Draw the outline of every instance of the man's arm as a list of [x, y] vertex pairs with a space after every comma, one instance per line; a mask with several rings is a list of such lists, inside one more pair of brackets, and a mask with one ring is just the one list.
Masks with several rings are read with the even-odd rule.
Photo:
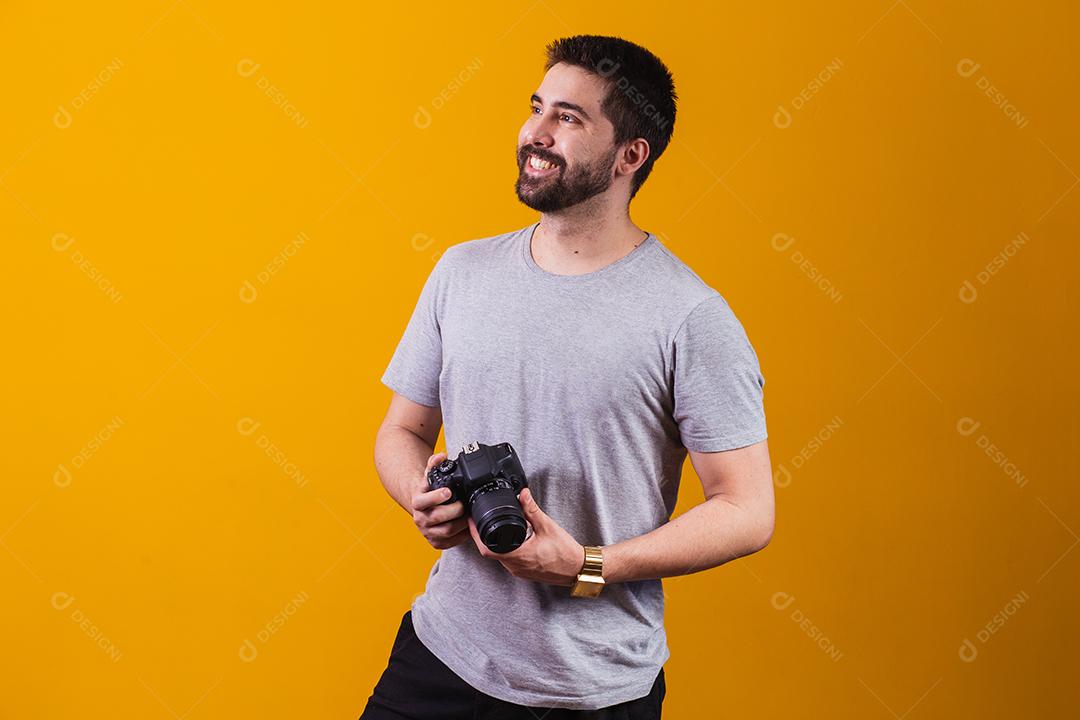
[[376, 436], [374, 458], [377, 472], [383, 485], [392, 498], [409, 514], [413, 514], [412, 496], [417, 492], [417, 479], [425, 476], [427, 462], [432, 454], [442, 425], [441, 408], [423, 406], [394, 392], [390, 406]]
[[706, 500], [653, 531], [603, 548], [603, 572], [606, 583], [614, 583], [689, 574], [708, 569], [763, 549], [772, 539], [775, 513], [772, 476], [767, 439], [753, 445], [733, 450], [709, 453], [689, 452], [693, 466], [702, 483]]

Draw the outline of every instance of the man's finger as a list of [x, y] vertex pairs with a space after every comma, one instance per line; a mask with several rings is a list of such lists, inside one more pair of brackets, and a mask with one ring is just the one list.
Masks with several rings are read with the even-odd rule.
[[451, 495], [449, 488], [438, 488], [440, 489], [426, 491], [415, 494], [412, 499], [412, 505], [414, 510], [425, 510], [436, 506], [449, 499]]
[[524, 488], [519, 495], [519, 499], [526, 518], [538, 533], [544, 527], [547, 517], [540, 508], [536, 502], [530, 488]]
[[427, 489], [429, 485], [427, 475], [433, 468], [447, 458], [447, 452], [440, 452], [429, 456], [423, 475], [421, 479], [423, 489]]
[[420, 480], [422, 484], [422, 489], [426, 489], [429, 487], [428, 474], [433, 468], [447, 458], [447, 452], [440, 452], [429, 456], [426, 465], [423, 476]]
[[415, 496], [430, 490], [430, 484], [428, 478], [428, 474], [431, 470], [434, 467], [447, 457], [446, 452], [434, 453], [428, 458], [425, 469], [421, 476], [417, 478], [416, 485], [413, 489], [415, 500]]
[[425, 473], [437, 464], [443, 460], [447, 458], [447, 454], [444, 450], [444, 452], [435, 453], [429, 457], [425, 470]]
[[469, 540], [469, 532], [467, 527], [456, 534], [442, 541], [447, 545], [452, 547]]
[[438, 524], [429, 528], [429, 532], [434, 533], [436, 537], [443, 537], [447, 538], [468, 533], [468, 528], [466, 518], [457, 518], [448, 522]]
[[[424, 511], [427, 515], [427, 525], [432, 526], [448, 522], [464, 516], [464, 504], [460, 501], [455, 502], [444, 506], [440, 504]], [[464, 529], [464, 524], [461, 528]]]
[[474, 521], [471, 516], [468, 519], [469, 530], [474, 542], [483, 557], [487, 557], [491, 552], [483, 542], [480, 537]]

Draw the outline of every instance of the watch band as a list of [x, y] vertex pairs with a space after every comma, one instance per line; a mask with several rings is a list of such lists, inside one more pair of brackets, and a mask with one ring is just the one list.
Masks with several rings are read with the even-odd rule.
[[582, 568], [577, 577], [576, 581], [571, 590], [571, 597], [597, 597], [603, 589], [605, 582], [602, 574], [603, 566], [602, 548], [598, 546], [584, 546], [585, 561]]

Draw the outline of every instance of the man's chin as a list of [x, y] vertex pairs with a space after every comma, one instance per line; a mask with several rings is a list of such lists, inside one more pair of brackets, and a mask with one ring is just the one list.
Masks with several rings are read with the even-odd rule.
[[525, 192], [519, 187], [516, 194], [520, 202], [530, 208], [539, 212], [550, 212], [563, 208], [557, 203], [553, 203], [551, 198], [547, 197], [543, 197], [534, 193]]
[[531, 175], [526, 172], [519, 173], [519, 183], [537, 186], [545, 185], [549, 180], [557, 180], [559, 176], [558, 173], [553, 173], [549, 175], [539, 176], [535, 176]]

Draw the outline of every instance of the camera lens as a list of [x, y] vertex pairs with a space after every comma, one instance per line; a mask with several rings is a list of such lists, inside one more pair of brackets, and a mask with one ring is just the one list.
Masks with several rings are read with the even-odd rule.
[[527, 525], [515, 491], [510, 487], [497, 486], [490, 489], [480, 489], [472, 499], [471, 513], [481, 539], [488, 548], [497, 553], [511, 552], [522, 544], [525, 540]]

